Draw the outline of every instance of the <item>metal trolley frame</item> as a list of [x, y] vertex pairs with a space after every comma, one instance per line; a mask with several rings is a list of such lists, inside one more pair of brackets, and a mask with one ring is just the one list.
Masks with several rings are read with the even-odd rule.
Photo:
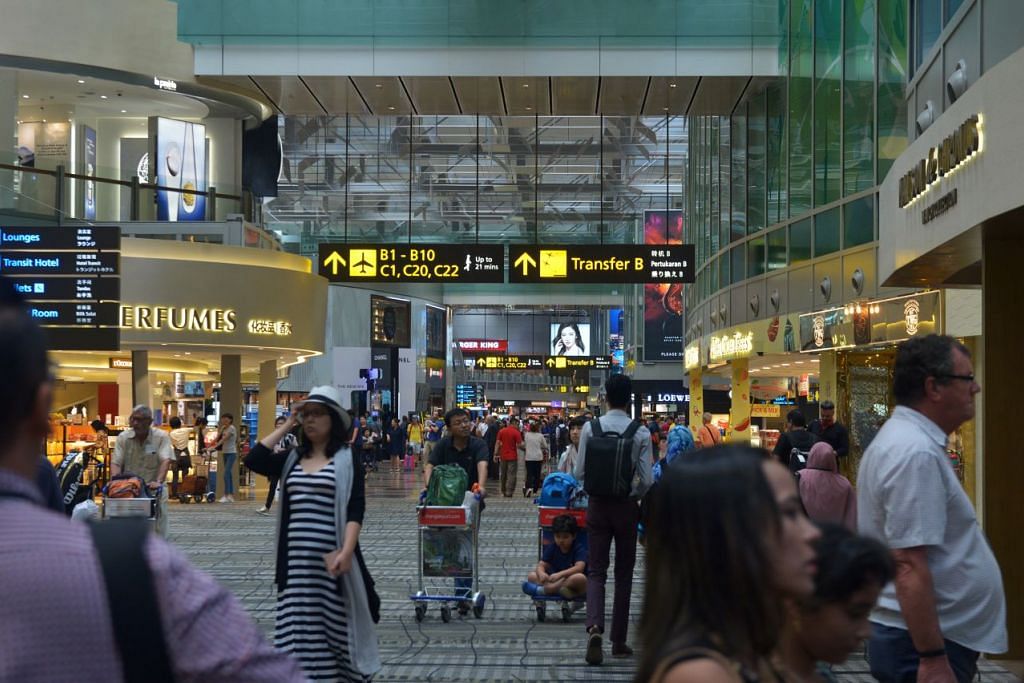
[[[550, 533], [553, 522], [556, 517], [563, 515], [568, 515], [575, 518], [581, 534], [586, 534], [586, 508], [545, 507], [538, 505], [538, 562], [543, 558], [545, 534]], [[561, 607], [561, 614], [563, 622], [569, 622], [573, 613], [585, 605], [585, 595], [570, 600], [560, 595], [553, 595], [535, 596], [531, 598], [535, 607], [537, 622], [544, 622], [546, 618], [547, 607], [549, 603], [559, 603]]]
[[[479, 546], [480, 502], [474, 498], [471, 506], [420, 506], [416, 507], [418, 528], [417, 541], [417, 559], [418, 591], [409, 596], [415, 607], [415, 618], [419, 623], [425, 616], [430, 602], [439, 603], [441, 618], [446, 623], [451, 620], [453, 604], [461, 616], [467, 615], [471, 610], [476, 618], [482, 618], [485, 604], [485, 595], [480, 591]], [[469, 580], [471, 585], [469, 594], [432, 593], [428, 589], [424, 578], [452, 580]], [[425, 545], [429, 546], [430, 556], [425, 555]]]
[[147, 519], [154, 528], [161, 513], [159, 501], [163, 493], [163, 485], [152, 492], [152, 497], [124, 498], [109, 498], [104, 494], [102, 498], [101, 519], [113, 518], [134, 517]]

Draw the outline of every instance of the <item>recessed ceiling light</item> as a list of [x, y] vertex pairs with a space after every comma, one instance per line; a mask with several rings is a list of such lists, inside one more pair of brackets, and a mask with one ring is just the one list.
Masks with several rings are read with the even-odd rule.
[[531, 111], [532, 109], [532, 108], [528, 106], [525, 108], [527, 111]]
[[375, 88], [379, 88], [377, 89], [383, 88], [383, 84], [381, 83], [376, 83], [375, 86]]
[[389, 110], [394, 111], [395, 109], [395, 107], [393, 106], [389, 106], [388, 108]]
[[80, 84], [84, 84], [85, 82], [85, 80], [83, 79], [77, 79], [77, 83]]
[[678, 85], [674, 83], [670, 83], [669, 86], [671, 88], [676, 88], [677, 86]]
[[668, 110], [669, 112], [669, 107], [664, 107], [663, 110], [667, 112]]
[[103, 99], [107, 99], [109, 98], [105, 95], [100, 95], [100, 98]]
[[24, 99], [28, 99], [31, 97], [27, 94], [23, 94], [22, 97]]
[[122, 110], [121, 108], [120, 113], [127, 113], [127, 110], [123, 109]]
[[524, 88], [529, 88], [529, 83], [525, 83], [521, 86]]

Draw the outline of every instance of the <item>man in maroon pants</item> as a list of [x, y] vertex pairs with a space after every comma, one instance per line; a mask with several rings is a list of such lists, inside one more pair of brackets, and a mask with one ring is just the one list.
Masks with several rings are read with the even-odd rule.
[[[604, 435], [601, 440], [605, 445], [613, 434], [626, 438], [632, 430], [631, 458], [632, 470], [631, 482], [617, 495], [610, 495], [597, 473], [609, 470], [607, 449], [592, 448], [588, 455], [588, 441], [597, 444], [593, 423], [587, 423], [582, 429], [574, 475], [588, 489], [589, 499], [587, 526], [589, 549], [589, 570], [587, 588], [587, 621], [588, 641], [585, 658], [588, 664], [597, 665], [603, 662], [602, 639], [605, 623], [605, 596], [611, 544], [614, 539], [616, 554], [614, 583], [615, 589], [610, 639], [612, 657], [629, 657], [633, 651], [626, 642], [633, 574], [636, 556], [637, 526], [639, 519], [639, 500], [652, 484], [652, 441], [647, 427], [636, 425], [627, 412], [632, 398], [632, 384], [629, 376], [619, 374], [610, 376], [605, 385], [608, 412], [597, 420]], [[591, 478], [586, 477], [588, 466], [591, 470]]]

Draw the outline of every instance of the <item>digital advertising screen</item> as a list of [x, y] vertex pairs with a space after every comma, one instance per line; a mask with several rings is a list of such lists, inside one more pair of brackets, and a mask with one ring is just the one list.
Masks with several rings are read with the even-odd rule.
[[550, 323], [550, 356], [577, 356], [602, 355], [603, 350], [592, 350], [590, 335], [591, 329], [591, 323], [570, 321]]
[[[644, 359], [649, 361], [672, 360], [681, 360], [683, 355], [683, 295], [681, 282], [644, 285]], [[678, 210], [666, 211], [644, 211], [644, 240], [647, 245], [666, 244], [682, 244], [683, 233], [682, 212]]]
[[155, 183], [163, 189], [156, 190], [157, 220], [166, 221], [204, 221], [206, 213], [206, 195], [207, 190], [205, 125], [158, 117], [150, 117], [151, 137], [155, 138], [155, 152], [151, 166], [155, 162]]

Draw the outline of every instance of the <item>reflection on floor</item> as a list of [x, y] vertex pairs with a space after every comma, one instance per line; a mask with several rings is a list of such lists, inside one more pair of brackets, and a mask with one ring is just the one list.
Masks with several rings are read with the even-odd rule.
[[[417, 534], [413, 509], [421, 476], [411, 473], [391, 474], [383, 471], [372, 475], [367, 483], [368, 509], [361, 544], [383, 601], [379, 632], [384, 668], [375, 681], [610, 681], [633, 681], [635, 661], [608, 658], [602, 667], [588, 667], [583, 660], [585, 642], [582, 611], [573, 616], [570, 624], [563, 623], [556, 609], [548, 612], [548, 621], [537, 623], [532, 603], [520, 592], [520, 584], [537, 559], [537, 515], [532, 505], [523, 498], [489, 498], [480, 533], [481, 584], [488, 601], [482, 619], [454, 615], [451, 623], [443, 623], [436, 607], [419, 624], [408, 596], [415, 591]], [[236, 504], [172, 504], [170, 511], [171, 538], [192, 560], [232, 590], [269, 635], [273, 627], [274, 594], [272, 585], [276, 518], [256, 515], [266, 490], [243, 488]], [[841, 681], [872, 681], [863, 657], [858, 656], [836, 670]], [[639, 554], [631, 616], [630, 641], [635, 641], [643, 584], [643, 550]], [[985, 662], [983, 680], [1002, 683], [1019, 679]], [[611, 611], [609, 590], [608, 618]]]

